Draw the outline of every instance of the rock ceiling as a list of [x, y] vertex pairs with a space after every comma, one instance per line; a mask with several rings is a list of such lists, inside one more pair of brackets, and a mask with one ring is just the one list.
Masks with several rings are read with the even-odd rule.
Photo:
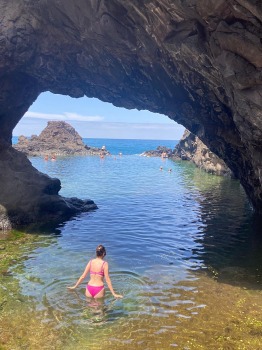
[[145, 109], [163, 114], [183, 125], [197, 136], [215, 153], [224, 160], [244, 187], [255, 209], [262, 212], [262, 118], [261, 114], [262, 94], [262, 50], [261, 46], [262, 30], [262, 4], [260, 0], [131, 0], [62, 0], [0, 0], [0, 74], [1, 78], [0, 147], [4, 150], [11, 142], [12, 130], [39, 94], [45, 91], [77, 97], [83, 96], [94, 97], [127, 108]]

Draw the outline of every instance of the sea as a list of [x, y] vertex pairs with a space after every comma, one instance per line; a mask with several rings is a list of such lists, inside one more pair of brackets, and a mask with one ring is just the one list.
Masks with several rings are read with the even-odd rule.
[[[54, 227], [47, 227], [33, 233], [35, 240], [20, 247], [20, 258], [14, 261], [4, 276], [0, 277], [0, 294], [5, 296], [5, 303], [1, 305], [0, 345], [7, 349], [135, 349], [139, 350], [174, 349], [192, 350], [197, 349], [262, 349], [262, 250], [261, 221], [254, 213], [239, 180], [207, 174], [189, 162], [141, 156], [142, 152], [164, 146], [173, 149], [178, 141], [174, 140], [145, 140], [83, 139], [88, 146], [105, 147], [113, 155], [101, 159], [96, 156], [82, 156], [58, 157], [56, 161], [46, 161], [40, 157], [29, 158], [33, 166], [43, 173], [61, 180], [61, 195], [67, 197], [90, 198], [97, 204], [98, 209], [78, 215]], [[88, 261], [95, 256], [95, 249], [98, 244], [106, 246], [111, 282], [116, 292], [124, 295], [123, 299], [114, 299], [107, 287], [104, 300], [85, 299], [85, 282], [74, 291], [67, 290], [67, 286], [73, 285], [82, 274]]]
[[[172, 149], [174, 149], [178, 142], [177, 140], [150, 140], [128, 139], [109, 139], [99, 138], [95, 139], [83, 138], [83, 142], [87, 145], [93, 147], [102, 148], [104, 145], [108, 151], [109, 150], [112, 155], [116, 155], [120, 153], [127, 155], [131, 155], [140, 154], [148, 150], [155, 150], [159, 146], [163, 146]], [[16, 144], [18, 141], [18, 136], [14, 136], [11, 143]]]

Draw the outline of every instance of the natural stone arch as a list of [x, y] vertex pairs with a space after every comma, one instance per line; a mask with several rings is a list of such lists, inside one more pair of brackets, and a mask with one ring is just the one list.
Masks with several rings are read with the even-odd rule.
[[0, 140], [2, 151], [10, 145], [13, 128], [40, 93], [46, 91], [78, 97], [82, 96], [95, 97], [121, 107], [143, 109], [164, 114], [183, 125], [197, 136], [215, 153], [224, 160], [244, 187], [255, 209], [262, 212], [261, 161], [261, 139], [262, 124], [261, 111], [262, 53], [260, 40], [261, 36], [262, 5], [254, 0], [154, 0], [141, 1], [115, 0], [74, 0], [37, 0], [1, 0], [0, 66], [1, 85]]

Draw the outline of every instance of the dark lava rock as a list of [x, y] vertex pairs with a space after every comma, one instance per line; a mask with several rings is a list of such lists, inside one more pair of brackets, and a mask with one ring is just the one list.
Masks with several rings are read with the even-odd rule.
[[69, 124], [63, 121], [49, 121], [47, 127], [43, 130], [39, 136], [33, 135], [29, 139], [24, 136], [20, 136], [17, 144], [13, 146], [16, 150], [18, 150], [30, 156], [43, 156], [50, 157], [70, 155], [99, 155], [103, 152], [103, 155], [109, 155], [110, 153], [103, 149], [86, 146], [83, 141], [81, 137], [73, 127]]

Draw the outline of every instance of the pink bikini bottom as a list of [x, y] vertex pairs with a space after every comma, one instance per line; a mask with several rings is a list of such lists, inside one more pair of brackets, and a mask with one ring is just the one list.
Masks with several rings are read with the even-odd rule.
[[94, 297], [100, 292], [100, 291], [104, 289], [104, 286], [97, 286], [87, 285], [86, 288], [93, 298]]

